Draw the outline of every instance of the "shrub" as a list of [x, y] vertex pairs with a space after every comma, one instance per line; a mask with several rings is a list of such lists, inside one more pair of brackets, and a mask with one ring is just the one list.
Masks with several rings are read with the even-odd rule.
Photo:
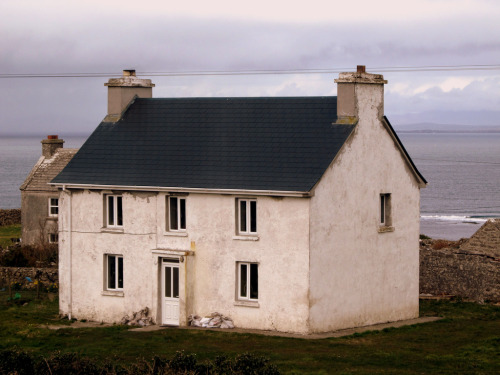
[[432, 246], [432, 247], [434, 250], [438, 250], [449, 247], [451, 243], [450, 241], [442, 240], [436, 240]]
[[32, 359], [30, 355], [23, 351], [14, 349], [9, 349], [7, 350], [0, 351], [0, 374], [8, 374], [29, 375], [34, 374], [34, 364]]
[[40, 263], [45, 264], [57, 263], [58, 259], [58, 248], [56, 244], [46, 244], [38, 246], [15, 246], [1, 252], [0, 257], [0, 265], [8, 267], [36, 267], [40, 266]]

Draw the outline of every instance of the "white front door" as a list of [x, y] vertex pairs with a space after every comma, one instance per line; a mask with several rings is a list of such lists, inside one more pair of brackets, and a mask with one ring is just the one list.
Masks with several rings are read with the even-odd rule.
[[162, 303], [162, 324], [167, 325], [179, 325], [179, 260], [177, 259], [164, 258], [162, 262], [162, 295], [161, 299]]

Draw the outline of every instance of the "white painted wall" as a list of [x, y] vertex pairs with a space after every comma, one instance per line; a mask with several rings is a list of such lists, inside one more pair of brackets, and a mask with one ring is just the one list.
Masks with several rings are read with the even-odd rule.
[[[189, 194], [186, 198], [187, 231], [185, 235], [171, 235], [166, 230], [166, 196], [162, 193], [123, 193], [124, 224], [122, 233], [108, 233], [103, 230], [103, 196], [100, 191], [74, 191], [70, 198], [64, 193], [60, 203], [62, 212], [68, 213], [71, 199], [71, 241], [69, 233], [69, 214], [60, 221], [60, 262], [61, 284], [60, 311], [65, 314], [71, 313], [74, 318], [118, 323], [124, 315], [149, 307], [153, 317], [159, 318], [158, 260], [162, 253], [184, 254], [176, 251], [194, 251], [181, 264], [181, 325], [185, 325], [189, 314], [207, 315], [213, 312], [219, 312], [232, 318], [236, 326], [244, 328], [274, 329], [281, 331], [306, 332], [308, 313], [308, 270], [309, 200], [302, 198], [285, 198], [257, 197], [258, 227], [258, 239], [249, 241], [238, 239], [235, 226], [236, 211], [235, 195]], [[242, 306], [236, 302], [236, 265], [238, 261], [259, 262], [259, 307]], [[106, 253], [124, 255], [124, 290], [121, 296], [104, 295], [104, 257]], [[72, 298], [69, 289], [69, 253], [72, 252]]]
[[[419, 188], [416, 180], [380, 119], [383, 114], [383, 85], [364, 84], [358, 86], [359, 121], [355, 131], [317, 186], [311, 199], [310, 318], [310, 331], [319, 332], [418, 317], [418, 286]], [[380, 193], [391, 193], [393, 232], [379, 233]]]

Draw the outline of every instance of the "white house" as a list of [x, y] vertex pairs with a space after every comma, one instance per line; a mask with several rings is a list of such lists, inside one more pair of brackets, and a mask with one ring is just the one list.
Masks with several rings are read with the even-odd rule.
[[135, 77], [135, 71], [124, 71], [124, 77], [108, 81], [108, 115], [59, 175], [51, 183], [59, 188], [60, 312], [74, 318], [118, 323], [124, 315], [149, 307], [156, 324], [187, 326], [189, 314], [206, 315], [215, 311], [231, 317], [237, 327], [302, 333], [321, 332], [417, 317], [419, 290], [419, 190], [426, 185], [384, 114], [384, 78], [380, 75], [366, 73], [362, 65], [357, 72], [338, 75], [338, 97], [222, 98], [152, 98], [152, 81]]

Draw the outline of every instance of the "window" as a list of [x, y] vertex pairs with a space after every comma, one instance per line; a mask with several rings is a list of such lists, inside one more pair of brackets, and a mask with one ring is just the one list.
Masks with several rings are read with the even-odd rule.
[[49, 216], [56, 217], [58, 216], [58, 198], [49, 198]]
[[168, 207], [169, 212], [168, 223], [168, 230], [173, 231], [186, 231], [186, 199], [179, 197], [174, 197], [170, 196], [172, 197], [168, 197]]
[[106, 195], [106, 227], [119, 227], [123, 226], [122, 202], [122, 195]]
[[258, 299], [258, 263], [250, 263], [242, 262], [238, 264], [238, 299], [242, 300], [257, 301]]
[[58, 234], [50, 233], [49, 236], [49, 243], [58, 243]]
[[123, 290], [123, 256], [119, 255], [106, 255], [106, 290]]
[[391, 199], [391, 194], [381, 194], [380, 197], [380, 226], [391, 226], [391, 207], [390, 203]]
[[238, 199], [237, 201], [238, 209], [237, 207], [238, 217], [237, 222], [239, 234], [257, 234], [257, 203], [256, 199]]

